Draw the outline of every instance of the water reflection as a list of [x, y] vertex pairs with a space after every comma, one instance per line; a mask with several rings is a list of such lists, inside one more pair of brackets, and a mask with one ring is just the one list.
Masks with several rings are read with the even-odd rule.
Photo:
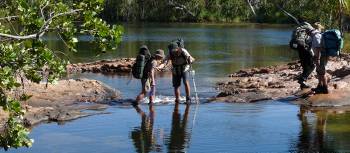
[[293, 148], [297, 149], [296, 152], [329, 152], [350, 151], [350, 146], [348, 142], [348, 139], [350, 135], [348, 131], [350, 123], [348, 119], [344, 119], [345, 117], [349, 117], [349, 109], [335, 109], [337, 110], [331, 109], [309, 108], [302, 106], [300, 108], [299, 119], [301, 123], [301, 128], [298, 141]]
[[153, 151], [161, 152], [161, 145], [157, 143], [156, 136], [154, 132], [153, 126], [154, 124], [154, 118], [155, 114], [154, 109], [152, 105], [149, 105], [149, 113], [147, 116], [145, 113], [139, 106], [134, 106], [136, 112], [140, 115], [141, 119], [141, 126], [136, 128], [135, 127], [133, 131], [131, 131], [131, 138], [135, 147], [136, 151], [139, 153], [147, 153]]
[[[132, 139], [136, 152], [140, 153], [157, 152], [164, 152], [163, 147], [167, 147], [167, 152], [186, 152], [186, 150], [189, 146], [190, 137], [191, 133], [188, 127], [188, 119], [189, 115], [190, 105], [186, 105], [185, 109], [183, 114], [181, 115], [179, 108], [179, 104], [175, 104], [174, 109], [172, 114], [172, 118], [170, 134], [167, 134], [166, 138], [162, 140], [163, 136], [163, 132], [160, 132], [154, 129], [155, 113], [153, 105], [149, 105], [149, 112], [148, 116], [138, 105], [134, 107], [136, 111], [141, 117], [141, 126], [137, 127], [132, 130], [130, 138]], [[160, 141], [166, 141], [164, 143]]]
[[175, 104], [174, 109], [172, 116], [172, 124], [171, 128], [170, 137], [167, 138], [167, 143], [166, 143], [169, 152], [185, 152], [185, 149], [189, 147], [190, 134], [187, 127], [189, 110], [189, 105], [186, 105], [186, 107], [184, 113], [181, 118], [181, 115], [179, 111], [179, 104]]

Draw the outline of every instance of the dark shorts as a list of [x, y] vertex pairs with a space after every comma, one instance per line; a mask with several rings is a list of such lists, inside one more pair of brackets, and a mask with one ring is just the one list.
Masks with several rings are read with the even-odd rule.
[[328, 58], [329, 58], [328, 56], [324, 55], [321, 54], [320, 60], [320, 64], [316, 69], [317, 74], [320, 75], [325, 75], [326, 73], [326, 66], [328, 62]]
[[189, 76], [189, 72], [187, 71], [185, 72], [183, 72], [179, 74], [174, 74], [173, 72], [172, 79], [173, 87], [180, 87], [181, 85], [181, 79], [184, 84], [188, 81]]

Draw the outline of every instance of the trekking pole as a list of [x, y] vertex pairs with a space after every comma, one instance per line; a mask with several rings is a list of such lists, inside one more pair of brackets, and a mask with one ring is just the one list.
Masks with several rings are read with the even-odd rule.
[[197, 106], [196, 104], [195, 109], [193, 116], [191, 127], [189, 130], [190, 130], [189, 133], [188, 144], [190, 147], [191, 143], [191, 139], [195, 126], [197, 119], [197, 114], [199, 106], [197, 102]]
[[195, 100], [198, 105], [199, 101], [196, 85], [195, 80], [194, 74], [195, 76], [195, 70], [193, 70], [192, 64], [190, 67], [191, 70], [190, 71], [191, 75], [194, 88], [195, 96]]

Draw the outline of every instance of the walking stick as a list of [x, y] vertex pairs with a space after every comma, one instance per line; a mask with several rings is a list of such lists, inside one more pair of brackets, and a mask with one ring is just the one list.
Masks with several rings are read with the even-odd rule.
[[191, 64], [190, 69], [191, 67], [190, 73], [191, 75], [194, 88], [195, 96], [195, 100], [198, 105], [199, 101], [196, 85], [195, 80], [194, 74], [195, 76], [195, 71], [192, 66]]

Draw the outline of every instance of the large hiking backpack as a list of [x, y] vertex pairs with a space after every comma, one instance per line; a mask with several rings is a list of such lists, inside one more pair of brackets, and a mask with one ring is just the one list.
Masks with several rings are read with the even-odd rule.
[[146, 67], [147, 63], [151, 60], [151, 55], [149, 50], [145, 48], [141, 48], [136, 58], [136, 60], [132, 67], [132, 74], [135, 78], [140, 79], [149, 77], [148, 76], [148, 72], [146, 72]]
[[185, 44], [183, 43], [185, 43], [183, 39], [181, 38], [176, 39], [174, 42], [176, 42], [180, 48], [185, 48]]
[[[176, 43], [178, 46], [179, 47], [181, 48], [181, 57], [184, 57], [182, 58], [187, 59], [186, 55], [185, 54], [182, 50], [183, 47], [184, 49], [185, 45], [184, 43], [185, 43], [183, 39], [181, 38], [179, 38], [174, 40], [170, 43]], [[173, 53], [174, 52], [169, 51], [169, 54], [172, 60], [174, 60], [175, 56]]]
[[340, 54], [341, 50], [343, 47], [343, 39], [339, 30], [335, 29], [330, 29], [332, 30], [326, 30], [322, 35], [322, 44], [324, 49], [327, 56], [337, 56]]
[[290, 42], [289, 43], [291, 49], [297, 50], [301, 48], [305, 49], [306, 50], [310, 49], [311, 45], [311, 41], [309, 41], [309, 35], [307, 33], [306, 24], [303, 25], [298, 27], [293, 31]]

